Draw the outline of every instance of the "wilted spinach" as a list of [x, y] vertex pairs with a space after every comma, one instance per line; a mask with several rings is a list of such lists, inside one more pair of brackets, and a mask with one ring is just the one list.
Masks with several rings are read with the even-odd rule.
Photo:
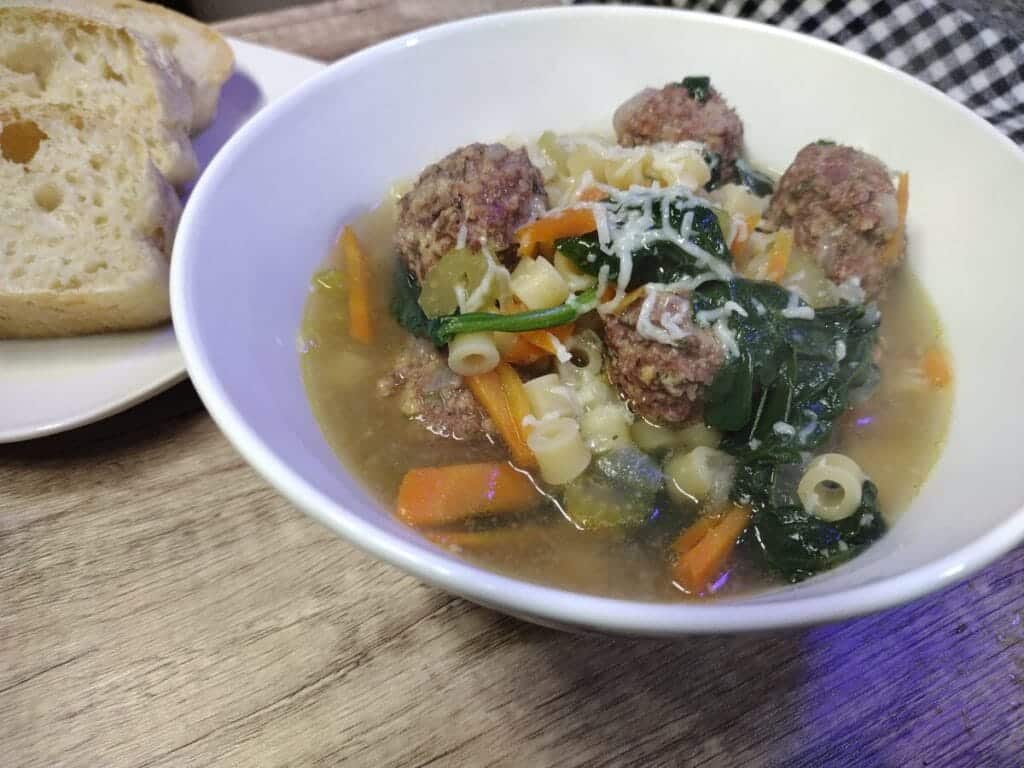
[[415, 275], [399, 261], [394, 274], [392, 294], [389, 307], [392, 315], [400, 325], [414, 335], [425, 338], [430, 338], [430, 321], [423, 311], [418, 302], [420, 294], [420, 287]]
[[736, 170], [742, 185], [746, 186], [752, 193], [760, 197], [770, 196], [774, 190], [774, 183], [768, 175], [756, 170], [742, 158], [737, 158], [735, 162]]
[[849, 560], [882, 535], [887, 528], [878, 507], [877, 487], [867, 480], [863, 485], [861, 504], [851, 516], [837, 522], [828, 522], [808, 514], [800, 505], [773, 506], [764, 505], [756, 511], [754, 519], [754, 537], [762, 552], [766, 563], [775, 571], [790, 581], [796, 582]]
[[[753, 507], [756, 539], [768, 564], [790, 579], [802, 578], [834, 563], [881, 534], [885, 527], [877, 510], [877, 493], [866, 485], [862, 509], [842, 523], [826, 523], [806, 514], [793, 493], [787, 493], [780, 479], [798, 469], [807, 453], [821, 447], [831, 436], [836, 419], [850, 406], [851, 394], [878, 380], [871, 354], [877, 338], [878, 318], [863, 306], [847, 304], [815, 310], [813, 318], [787, 317], [791, 310], [808, 306], [774, 283], [739, 280], [708, 282], [694, 290], [693, 312], [717, 310], [732, 300], [747, 314], [733, 312], [727, 321], [741, 351], [723, 366], [705, 395], [705, 423], [725, 432], [721, 448], [736, 457], [738, 466], [731, 497]], [[877, 522], [869, 526], [850, 526], [870, 511]]]
[[[649, 196], [651, 220], [648, 232], [637, 249], [632, 252], [631, 288], [648, 283], [669, 283], [707, 271], [700, 261], [675, 242], [663, 238], [660, 232], [664, 215], [663, 194], [655, 190], [645, 194]], [[731, 256], [716, 212], [697, 198], [680, 194], [668, 203], [669, 224], [678, 234], [687, 213], [693, 213], [687, 240], [727, 266], [731, 263]], [[587, 273], [597, 275], [603, 266], [608, 266], [608, 280], [614, 280], [619, 276], [619, 256], [603, 251], [596, 232], [585, 235], [559, 239], [555, 247]], [[629, 198], [614, 196], [606, 205], [607, 216], [617, 225], [622, 225], [632, 217], [640, 217], [645, 206], [636, 202], [636, 193], [632, 193]]]
[[711, 82], [709, 76], [688, 76], [683, 78], [680, 85], [687, 90], [691, 98], [702, 104], [706, 102], [711, 96]]

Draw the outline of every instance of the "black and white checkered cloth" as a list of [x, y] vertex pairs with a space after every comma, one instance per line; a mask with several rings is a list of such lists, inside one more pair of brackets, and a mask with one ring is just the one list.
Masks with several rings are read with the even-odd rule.
[[668, 2], [652, 2], [644, 4], [669, 5], [751, 19], [823, 38], [881, 60], [927, 82], [970, 108], [999, 128], [1019, 144], [1024, 145], [1024, 42], [980, 24], [973, 16], [937, 0], [676, 0]]

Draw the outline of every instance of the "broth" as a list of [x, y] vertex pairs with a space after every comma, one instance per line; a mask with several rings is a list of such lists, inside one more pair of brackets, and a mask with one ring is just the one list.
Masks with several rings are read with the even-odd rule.
[[[313, 290], [308, 298], [302, 325], [302, 371], [311, 406], [323, 433], [345, 467], [388, 509], [394, 509], [398, 488], [404, 474], [411, 468], [504, 459], [507, 455], [503, 445], [479, 446], [437, 437], [401, 414], [393, 398], [378, 397], [375, 384], [390, 371], [393, 358], [408, 337], [387, 311], [395, 259], [392, 243], [396, 206], [391, 198], [352, 225], [370, 254], [374, 285], [383, 287], [372, 295], [378, 336], [369, 348], [350, 339], [345, 327], [343, 292]], [[833, 445], [854, 458], [877, 485], [882, 509], [890, 522], [911, 502], [937, 458], [949, 422], [953, 387], [929, 388], [917, 368], [924, 350], [942, 346], [942, 336], [937, 316], [921, 285], [906, 267], [894, 274], [881, 308], [882, 385], [869, 401], [841, 417]], [[655, 522], [644, 527], [642, 535], [627, 529], [581, 531], [568, 521], [553, 501], [547, 509], [500, 520], [501, 533], [487, 519], [427, 535], [437, 544], [491, 570], [538, 583], [597, 595], [657, 601], [686, 599], [666, 575], [666, 546], [689, 512], [669, 505], [657, 510]], [[750, 542], [742, 542], [730, 570], [709, 591], [722, 596], [766, 588], [782, 582], [763, 571], [755, 558], [743, 553]]]

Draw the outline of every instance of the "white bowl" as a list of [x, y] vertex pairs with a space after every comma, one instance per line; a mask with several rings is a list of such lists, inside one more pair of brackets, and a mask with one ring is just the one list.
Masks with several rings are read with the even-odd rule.
[[[182, 218], [173, 257], [171, 284], [174, 323], [194, 384], [215, 420], [247, 460], [296, 505], [355, 544], [431, 583], [483, 604], [543, 623], [649, 635], [761, 630], [837, 619], [896, 605], [960, 579], [1006, 552], [1024, 537], [1024, 474], [1018, 454], [1024, 410], [1016, 405], [1024, 388], [1024, 365], [1016, 352], [1018, 307], [1024, 278], [1024, 220], [1020, 208], [1024, 154], [981, 119], [928, 86], [866, 58], [786, 31], [719, 17], [633, 8], [581, 7], [504, 14], [449, 24], [391, 40], [338, 62], [259, 114], [231, 140], [202, 177]], [[379, 203], [393, 179], [409, 176], [462, 143], [555, 130], [608, 127], [614, 107], [641, 87], [673, 80], [687, 73], [708, 73], [744, 119], [749, 153], [756, 162], [783, 169], [802, 145], [825, 135], [865, 148], [914, 178], [910, 220], [911, 262], [939, 308], [955, 362], [956, 392], [948, 445], [916, 500], [885, 537], [853, 562], [804, 583], [758, 595], [701, 604], [655, 604], [587, 596], [502, 577], [464, 562], [423, 540], [371, 499], [337, 461], [314, 420], [303, 388], [296, 342], [311, 273], [323, 260], [340, 225]]]

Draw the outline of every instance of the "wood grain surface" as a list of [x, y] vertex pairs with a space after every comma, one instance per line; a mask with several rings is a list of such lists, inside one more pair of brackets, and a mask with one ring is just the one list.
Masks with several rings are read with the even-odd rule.
[[[516, 621], [439, 592], [353, 549], [278, 497], [232, 450], [186, 383], [118, 417], [65, 435], [0, 448], [0, 766], [691, 766], [904, 768], [930, 766], [1024, 767], [1024, 549], [1019, 549], [967, 582], [903, 608], [845, 623], [788, 633], [656, 641], [566, 635]], [[427, 20], [508, 3], [400, 3], [334, 2], [224, 25], [231, 33], [313, 55], [334, 56]], [[307, 30], [303, 12], [339, 34]]]

